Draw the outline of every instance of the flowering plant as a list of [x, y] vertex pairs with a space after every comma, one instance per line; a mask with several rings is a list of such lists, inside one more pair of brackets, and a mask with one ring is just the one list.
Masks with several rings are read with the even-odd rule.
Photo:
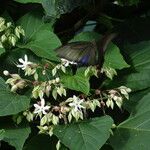
[[[150, 129], [149, 124], [149, 111], [150, 107], [149, 102], [150, 95], [149, 93], [150, 81], [149, 77], [150, 59], [149, 43], [148, 39], [149, 35], [149, 24], [148, 1], [133, 0], [129, 0], [125, 1], [119, 0], [114, 1], [110, 0], [79, 0], [75, 2], [67, 0], [64, 1], [60, 0], [55, 1], [47, 0], [2, 0], [0, 7], [0, 110], [0, 149], [33, 150], [92, 150], [113, 150], [119, 150], [138, 149], [146, 150], [149, 146], [148, 138], [150, 138], [148, 133]], [[133, 3], [137, 7], [130, 7]], [[129, 15], [132, 19], [128, 20]]]
[[[73, 64], [77, 64], [67, 60], [61, 59], [61, 63], [56, 65], [51, 70], [47, 62], [44, 66], [35, 63], [28, 60], [28, 56], [25, 54], [24, 59], [20, 58], [18, 61], [22, 64], [17, 64], [17, 67], [23, 70], [25, 76], [33, 76], [32, 80], [25, 78], [21, 78], [19, 74], [12, 74], [8, 72], [10, 71], [4, 70], [3, 73], [4, 75], [9, 77], [6, 82], [6, 84], [9, 84], [12, 92], [17, 93], [21, 89], [28, 87], [32, 88], [31, 89], [31, 98], [30, 107], [17, 117], [21, 115], [25, 116], [29, 122], [33, 122], [39, 118], [39, 125], [37, 125], [38, 129], [39, 129], [39, 133], [43, 133], [47, 134], [51, 136], [53, 135], [53, 130], [57, 124], [68, 124], [72, 122], [86, 119], [89, 109], [94, 113], [97, 108], [102, 109], [105, 115], [105, 109], [108, 108], [114, 109], [114, 103], [121, 109], [124, 99], [129, 99], [128, 93], [130, 93], [131, 89], [124, 86], [119, 87], [114, 89], [106, 90], [96, 89], [94, 94], [87, 94], [81, 93], [78, 95], [74, 95], [68, 98], [68, 94], [67, 90], [70, 89], [63, 82], [61, 77], [68, 73], [67, 70]], [[92, 71], [94, 76], [94, 73], [98, 77], [96, 68], [91, 66], [85, 70], [83, 75], [87, 78], [88, 73]], [[51, 77], [43, 81], [39, 79], [39, 76], [47, 76]], [[22, 121], [23, 117], [18, 123], [16, 116], [16, 120], [18, 124]], [[41, 68], [41, 75], [38, 71], [39, 68]], [[56, 100], [57, 104], [54, 103]], [[58, 144], [60, 145], [60, 140]]]

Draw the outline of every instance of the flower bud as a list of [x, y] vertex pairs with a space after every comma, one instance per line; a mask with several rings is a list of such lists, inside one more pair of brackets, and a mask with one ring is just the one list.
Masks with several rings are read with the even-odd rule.
[[5, 23], [5, 19], [1, 17], [0, 18], [0, 26], [4, 24]]
[[49, 97], [50, 93], [51, 87], [49, 84], [48, 86], [46, 86], [45, 92], [47, 97]]
[[17, 26], [15, 29], [15, 35], [19, 38], [20, 38], [20, 34], [19, 29]]
[[16, 85], [13, 85], [11, 89], [12, 92], [16, 92], [18, 88]]
[[0, 18], [0, 32], [4, 31], [6, 28], [5, 24], [4, 26], [5, 22], [5, 19], [1, 17]]
[[13, 23], [9, 22], [6, 24], [7, 26], [8, 29], [12, 24]]
[[4, 70], [3, 73], [5, 76], [9, 76], [10, 75], [9, 72], [10, 71]]
[[23, 80], [21, 80], [16, 84], [18, 88], [22, 89], [26, 86], [26, 82]]
[[96, 89], [95, 92], [96, 95], [99, 95], [100, 94], [100, 90], [98, 89]]
[[58, 77], [55, 79], [56, 83], [59, 83], [60, 82], [60, 78]]
[[9, 38], [9, 42], [13, 45], [11, 46], [15, 46], [15, 45], [17, 41], [16, 36], [14, 35], [10, 35]]
[[7, 39], [6, 35], [4, 33], [1, 37], [1, 41], [2, 43], [6, 41]]

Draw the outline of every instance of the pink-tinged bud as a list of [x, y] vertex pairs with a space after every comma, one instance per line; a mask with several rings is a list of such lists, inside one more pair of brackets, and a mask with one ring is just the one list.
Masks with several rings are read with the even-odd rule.
[[102, 92], [98, 89], [96, 89], [95, 92], [96, 95], [98, 95]]

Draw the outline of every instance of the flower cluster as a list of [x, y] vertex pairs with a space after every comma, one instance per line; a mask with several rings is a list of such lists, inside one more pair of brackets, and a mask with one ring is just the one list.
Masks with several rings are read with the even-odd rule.
[[11, 22], [7, 22], [7, 24], [4, 18], [0, 17], [0, 47], [3, 48], [3, 47], [6, 48], [11, 48], [11, 47], [16, 45], [16, 42], [22, 37], [20, 36], [24, 36], [25, 35], [24, 31], [20, 26], [14, 27], [12, 23]]
[[117, 75], [117, 74], [116, 70], [110, 67], [103, 66], [102, 70], [101, 68], [101, 73], [105, 73], [105, 74], [108, 78], [112, 80], [115, 75]]
[[62, 84], [61, 83], [59, 77], [56, 78], [48, 81], [43, 82], [39, 83], [41, 82], [35, 82], [34, 87], [32, 93], [33, 98], [37, 99], [39, 96], [39, 98], [43, 98], [44, 94], [48, 97], [49, 97], [51, 92], [52, 92], [52, 95], [54, 99], [57, 99], [57, 95], [62, 96], [62, 95], [66, 96], [66, 91]]
[[3, 73], [4, 75], [9, 76], [11, 77], [6, 81], [6, 83], [11, 85], [11, 90], [12, 92], [16, 92], [18, 89], [22, 89], [26, 87], [27, 86], [27, 82], [23, 79], [17, 74], [10, 74], [6, 69]]
[[129, 99], [129, 94], [127, 94], [131, 92], [131, 89], [124, 86], [122, 86], [120, 87], [119, 88], [108, 91], [108, 93], [104, 93], [104, 96], [108, 97], [107, 98], [107, 99], [106, 103], [107, 107], [111, 107], [113, 110], [114, 106], [114, 101], [118, 107], [121, 108], [121, 105], [122, 107], [124, 97], [127, 99]]
[[[40, 76], [47, 76], [48, 65], [46, 65], [46, 68], [30, 61], [29, 62], [28, 58], [26, 54], [23, 59], [19, 57], [19, 64], [17, 64], [17, 67], [22, 69], [26, 76], [33, 76], [33, 81], [21, 78], [19, 74], [10, 74], [6, 69], [3, 73], [7, 76], [11, 77], [5, 82], [11, 86], [11, 91], [16, 93], [18, 89], [22, 89], [26, 87], [26, 86], [30, 86], [32, 90], [31, 98], [32, 100], [31, 105], [29, 109], [23, 112], [23, 114], [29, 122], [33, 121], [39, 118], [40, 120], [38, 127], [41, 133], [46, 133], [51, 136], [53, 134], [53, 130], [54, 126], [60, 123], [69, 123], [75, 121], [82, 120], [86, 117], [88, 110], [94, 112], [96, 108], [104, 109], [110, 107], [113, 109], [115, 103], [120, 109], [124, 99], [129, 99], [129, 94], [132, 90], [124, 86], [119, 87], [114, 89], [106, 90], [97, 89], [94, 94], [88, 96], [83, 94], [79, 95], [74, 95], [67, 98], [66, 90], [61, 80], [61, 76], [57, 72], [61, 67], [62, 72], [66, 72], [66, 68], [71, 64], [75, 63], [63, 59], [62, 62], [53, 68], [57, 70], [55, 73], [54, 69], [51, 73], [51, 70], [48, 78], [44, 78], [45, 80], [40, 81], [38, 77], [39, 75], [36, 69], [40, 68], [42, 73], [41, 72]], [[89, 76], [93, 75], [97, 76], [97, 69], [93, 66], [89, 66], [85, 71], [85, 77], [89, 77]], [[62, 69], [64, 67], [65, 69]], [[59, 94], [59, 99], [58, 97]]]

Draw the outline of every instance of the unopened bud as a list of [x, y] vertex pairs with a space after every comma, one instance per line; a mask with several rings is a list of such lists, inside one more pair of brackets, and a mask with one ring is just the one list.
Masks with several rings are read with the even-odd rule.
[[56, 83], [59, 83], [60, 82], [60, 78], [58, 77], [55, 79]]
[[9, 22], [7, 24], [7, 28], [9, 28], [12, 24], [13, 23]]
[[2, 43], [6, 41], [7, 39], [6, 35], [5, 34], [1, 36], [1, 41]]
[[10, 75], [9, 72], [10, 71], [5, 70], [4, 69], [3, 74], [6, 76]]
[[100, 90], [98, 89], [96, 89], [95, 92], [96, 95], [99, 95], [100, 94]]
[[17, 41], [15, 35], [10, 35], [9, 37], [9, 41], [14, 47]]
[[18, 88], [16, 85], [13, 85], [11, 89], [12, 92], [16, 92]]

